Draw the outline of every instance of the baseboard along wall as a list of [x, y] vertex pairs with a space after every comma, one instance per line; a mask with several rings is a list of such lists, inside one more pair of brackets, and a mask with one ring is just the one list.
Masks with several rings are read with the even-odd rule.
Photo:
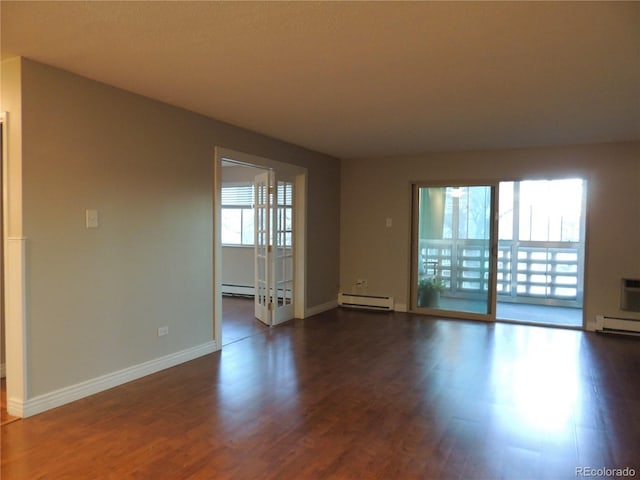
[[307, 308], [305, 312], [305, 318], [325, 312], [333, 309], [338, 307], [338, 301], [337, 299], [322, 304]]
[[7, 410], [10, 415], [26, 418], [100, 392], [126, 383], [211, 353], [220, 349], [214, 340], [206, 343], [152, 360], [66, 387], [29, 399], [23, 402], [11, 398], [7, 398]]

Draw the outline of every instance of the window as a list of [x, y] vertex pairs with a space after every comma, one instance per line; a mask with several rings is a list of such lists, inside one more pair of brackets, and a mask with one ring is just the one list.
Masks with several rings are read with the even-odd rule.
[[[229, 246], [254, 246], [254, 215], [255, 193], [253, 184], [243, 184], [241, 185], [223, 185], [221, 203], [221, 244]], [[292, 247], [293, 223], [293, 184], [288, 182], [278, 182], [278, 196], [277, 215], [273, 216], [271, 221], [277, 221], [278, 235], [278, 245]], [[273, 232], [269, 238], [270, 243], [274, 243]], [[271, 197], [270, 202], [274, 201]]]
[[222, 185], [221, 230], [221, 243], [225, 245], [241, 245], [252, 246], [254, 243], [254, 189], [253, 184], [247, 184], [243, 185]]
[[278, 202], [276, 219], [277, 225], [277, 243], [279, 246], [292, 247], [293, 223], [293, 184], [289, 182], [278, 181], [277, 193], [278, 197]]
[[507, 240], [550, 242], [583, 242], [582, 233], [584, 194], [584, 182], [580, 179], [570, 179], [566, 180], [505, 182], [500, 182], [500, 207], [499, 240]]

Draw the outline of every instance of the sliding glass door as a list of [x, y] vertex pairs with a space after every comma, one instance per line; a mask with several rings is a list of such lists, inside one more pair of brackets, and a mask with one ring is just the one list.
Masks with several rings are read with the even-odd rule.
[[413, 235], [412, 310], [433, 314], [488, 320], [495, 320], [495, 281], [496, 259], [492, 252], [496, 251], [496, 237], [494, 216], [496, 199], [496, 185], [453, 185], [431, 186], [414, 185], [413, 198], [414, 231]]
[[509, 181], [500, 182], [497, 284], [497, 319], [578, 327], [583, 326], [583, 300], [587, 181], [579, 178], [562, 179]]

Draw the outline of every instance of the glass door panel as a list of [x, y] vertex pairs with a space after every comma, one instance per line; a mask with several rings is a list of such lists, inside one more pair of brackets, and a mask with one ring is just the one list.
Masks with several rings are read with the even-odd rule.
[[273, 227], [275, 230], [274, 234], [275, 246], [273, 258], [274, 265], [273, 270], [274, 275], [273, 282], [273, 298], [274, 302], [273, 313], [273, 324], [277, 324], [293, 318], [294, 314], [293, 300], [294, 296], [294, 246], [293, 242], [294, 182], [278, 177], [276, 183], [277, 187], [275, 191], [276, 197], [274, 201], [274, 207], [275, 219]]
[[495, 260], [492, 256], [494, 235], [492, 225], [495, 188], [490, 185], [466, 185], [460, 186], [416, 187], [414, 193], [416, 224], [414, 240], [414, 286], [412, 298], [415, 309], [436, 312], [462, 312], [491, 319]]
[[294, 318], [294, 267], [295, 239], [293, 234], [294, 222], [294, 180], [285, 178], [273, 171], [269, 171], [255, 177], [254, 183], [255, 195], [254, 220], [255, 264], [255, 317], [267, 325], [275, 325]]
[[254, 257], [255, 265], [254, 276], [255, 291], [254, 304], [255, 317], [267, 325], [271, 325], [270, 305], [271, 301], [270, 280], [272, 268], [270, 260], [271, 236], [271, 200], [270, 188], [272, 175], [269, 171], [256, 176], [254, 182], [255, 195], [254, 216], [254, 237], [255, 253]]
[[502, 320], [506, 320], [569, 326], [582, 326], [583, 320], [584, 271], [586, 204], [587, 185], [585, 180], [578, 178], [563, 179], [504, 181], [499, 184], [500, 194], [498, 218], [497, 306], [495, 315]]

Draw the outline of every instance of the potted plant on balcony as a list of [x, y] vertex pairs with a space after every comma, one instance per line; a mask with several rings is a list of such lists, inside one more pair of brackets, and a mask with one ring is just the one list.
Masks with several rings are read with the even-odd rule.
[[445, 287], [444, 283], [440, 281], [434, 276], [420, 279], [418, 283], [418, 301], [417, 303], [418, 307], [426, 307], [435, 308], [439, 306], [440, 294], [444, 291]]

